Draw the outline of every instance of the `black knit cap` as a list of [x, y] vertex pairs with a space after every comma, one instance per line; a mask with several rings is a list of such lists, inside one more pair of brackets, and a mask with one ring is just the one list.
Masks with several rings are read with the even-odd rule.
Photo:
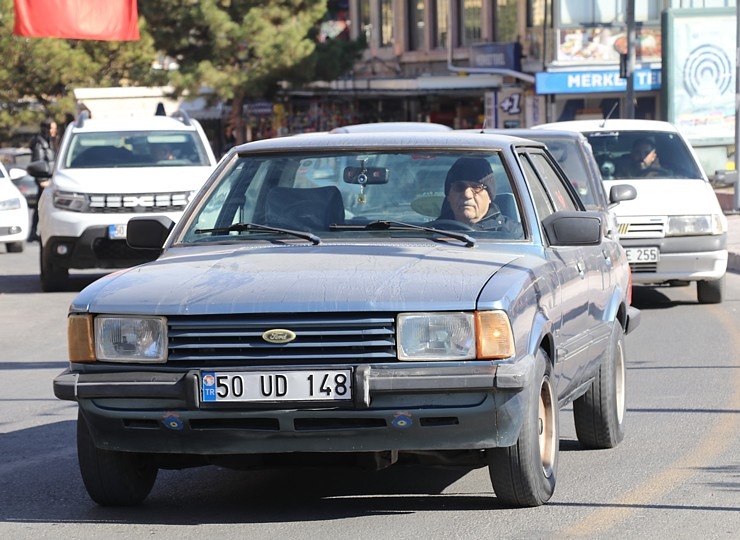
[[448, 171], [445, 182], [444, 191], [445, 195], [448, 194], [453, 183], [458, 181], [479, 182], [485, 186], [492, 199], [495, 192], [495, 186], [492, 168], [486, 159], [475, 157], [462, 157], [457, 160]]

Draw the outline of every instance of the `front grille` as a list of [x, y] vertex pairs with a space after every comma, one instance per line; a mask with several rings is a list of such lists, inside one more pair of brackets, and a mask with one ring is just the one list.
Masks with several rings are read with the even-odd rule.
[[[287, 314], [283, 316], [246, 315], [226, 316], [178, 316], [169, 318], [168, 328], [169, 336], [168, 354], [170, 362], [221, 362], [225, 364], [243, 366], [288, 364], [293, 365], [366, 363], [378, 361], [392, 361], [396, 360], [395, 319], [392, 314], [381, 314], [369, 317], [358, 314]], [[296, 334], [295, 340], [285, 344], [272, 344], [261, 338], [265, 332], [276, 329], [290, 330]]]
[[630, 263], [629, 265], [632, 273], [653, 273], [657, 272], [657, 262], [642, 262], [640, 263]]
[[187, 204], [191, 194], [190, 192], [176, 192], [172, 193], [117, 194], [89, 194], [89, 213], [126, 213], [173, 212], [182, 211]]
[[635, 238], [661, 238], [665, 236], [665, 220], [662, 218], [647, 218], [646, 220], [619, 223], [619, 232], [620, 238], [624, 238], [628, 239]]

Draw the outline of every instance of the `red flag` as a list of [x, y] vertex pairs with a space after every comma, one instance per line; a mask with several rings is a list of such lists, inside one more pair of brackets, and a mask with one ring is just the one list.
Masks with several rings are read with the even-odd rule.
[[15, 19], [14, 34], [19, 36], [38, 37], [52, 37], [70, 39], [120, 41], [139, 40], [137, 0], [14, 0], [15, 8]]

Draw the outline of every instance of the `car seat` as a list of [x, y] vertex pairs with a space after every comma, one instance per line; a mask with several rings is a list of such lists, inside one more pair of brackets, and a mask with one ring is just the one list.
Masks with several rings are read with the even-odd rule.
[[265, 203], [265, 223], [270, 226], [305, 231], [329, 230], [330, 225], [343, 224], [345, 220], [345, 212], [341, 192], [336, 186], [325, 186], [316, 188], [298, 188], [276, 187], [268, 192]]

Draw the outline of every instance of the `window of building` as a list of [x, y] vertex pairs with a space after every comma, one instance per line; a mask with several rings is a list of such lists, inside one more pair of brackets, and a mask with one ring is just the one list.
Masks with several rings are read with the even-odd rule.
[[433, 20], [434, 24], [432, 48], [443, 48], [447, 47], [447, 37], [449, 5], [448, 0], [433, 0]]
[[482, 0], [460, 0], [462, 9], [459, 11], [462, 13], [461, 22], [461, 45], [468, 46], [481, 41], [481, 22]]
[[495, 18], [494, 41], [501, 42], [513, 42], [518, 41], [518, 12], [516, 0], [495, 0]]
[[371, 44], [372, 27], [370, 9], [370, 0], [359, 0], [359, 16], [360, 32], [364, 34], [365, 38], [367, 44]]
[[408, 21], [409, 25], [408, 32], [408, 50], [423, 50], [425, 47], [425, 0], [407, 0], [408, 10]]
[[[559, 26], [590, 26], [598, 24], [626, 24], [627, 0], [581, 0], [577, 2], [570, 0], [558, 0]], [[642, 22], [660, 23], [662, 0], [633, 0], [635, 7], [635, 21]]]
[[380, 8], [380, 46], [385, 47], [392, 46], [394, 41], [393, 28], [393, 5], [392, 0], [380, 0], [379, 4]]

